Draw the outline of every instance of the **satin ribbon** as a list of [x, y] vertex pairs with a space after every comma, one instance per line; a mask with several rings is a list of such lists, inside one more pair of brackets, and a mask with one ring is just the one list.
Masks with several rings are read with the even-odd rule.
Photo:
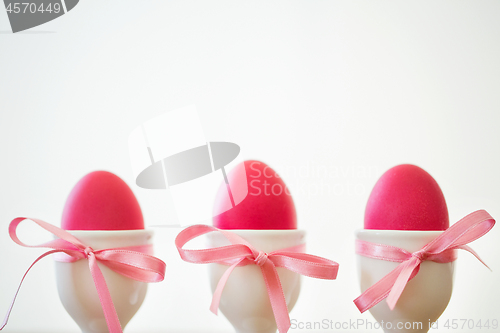
[[[26, 271], [19, 285], [0, 330], [6, 326], [15, 301], [24, 279], [32, 267], [41, 259], [51, 254], [58, 253], [62, 255], [55, 260], [66, 262], [73, 262], [84, 259], [88, 260], [90, 270], [102, 307], [109, 331], [113, 333], [122, 333], [122, 329], [105, 280], [97, 263], [98, 261], [115, 272], [132, 279], [143, 282], [161, 282], [164, 278], [166, 266], [163, 261], [148, 254], [152, 252], [152, 246], [148, 245], [118, 248], [111, 249], [95, 250], [81, 242], [75, 237], [66, 231], [41, 220], [23, 217], [12, 220], [9, 226], [9, 233], [12, 240], [21, 246], [35, 248], [43, 247], [53, 249], [39, 256]], [[28, 219], [60, 238], [42, 244], [33, 246], [27, 245], [20, 241], [16, 233], [16, 229], [21, 222]]]
[[448, 263], [457, 259], [457, 249], [462, 249], [471, 253], [482, 263], [489, 268], [467, 244], [481, 237], [491, 230], [496, 221], [484, 210], [479, 210], [468, 215], [453, 225], [418, 251], [411, 253], [403, 249], [392, 246], [372, 243], [356, 239], [356, 253], [365, 257], [402, 263], [392, 271], [360, 295], [354, 302], [362, 314], [385, 298], [390, 309], [394, 308], [408, 281], [417, 275], [422, 262], [427, 260], [439, 263]]
[[[291, 324], [285, 299], [279, 277], [276, 268], [281, 267], [305, 276], [323, 279], [336, 279], [339, 265], [334, 261], [299, 252], [303, 250], [304, 245], [297, 246], [267, 253], [258, 250], [241, 237], [231, 232], [206, 225], [195, 225], [182, 230], [176, 238], [175, 243], [181, 257], [185, 261], [192, 263], [217, 263], [230, 266], [225, 272], [219, 281], [213, 296], [210, 310], [216, 315], [223, 289], [234, 267], [255, 264], [260, 267], [266, 285], [272, 308], [279, 332], [283, 333], [287, 332]], [[188, 250], [182, 248], [186, 243], [197, 237], [213, 231], [219, 231], [232, 245], [200, 250]]]

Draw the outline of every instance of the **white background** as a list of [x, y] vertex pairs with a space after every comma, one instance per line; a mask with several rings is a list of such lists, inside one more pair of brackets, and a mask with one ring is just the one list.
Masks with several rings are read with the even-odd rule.
[[[500, 133], [500, 1], [285, 1], [110, 1], [82, 0], [71, 12], [58, 19], [23, 33], [11, 34], [6, 12], [0, 8], [0, 316], [5, 311], [24, 271], [43, 250], [20, 248], [9, 239], [7, 229], [11, 218], [31, 215], [58, 225], [66, 197], [73, 186], [87, 172], [102, 169], [116, 173], [130, 184], [139, 199], [148, 225], [169, 223], [176, 218], [165, 192], [145, 191], [134, 186], [126, 141], [131, 130], [149, 118], [176, 108], [196, 103], [208, 140], [232, 141], [242, 146], [242, 157], [260, 159], [280, 171], [295, 197], [299, 227], [308, 231], [308, 252], [335, 260], [341, 264], [337, 281], [326, 281], [304, 278], [302, 293], [291, 317], [301, 321], [348, 321], [360, 318], [374, 321], [369, 313], [359, 314], [352, 301], [359, 293], [353, 253], [354, 230], [362, 227], [365, 203], [375, 182], [385, 170], [400, 163], [416, 163], [434, 176], [444, 191], [452, 222], [481, 207], [494, 216], [500, 216]], [[218, 318], [207, 310], [211, 299], [205, 267], [181, 262], [173, 242], [179, 228], [156, 228], [156, 254], [168, 264], [165, 282], [151, 286], [144, 305], [126, 328], [128, 332], [232, 332], [231, 326], [221, 314]], [[472, 245], [492, 269], [491, 273], [469, 254], [461, 253], [456, 270], [454, 293], [440, 323], [447, 319], [500, 320], [498, 309], [500, 270], [500, 226]], [[52, 260], [46, 259], [36, 265], [25, 282], [5, 332], [79, 332], [77, 327], [58, 301]], [[24, 240], [39, 243], [38, 232], [23, 233]], [[315, 171], [328, 169], [327, 176]]]

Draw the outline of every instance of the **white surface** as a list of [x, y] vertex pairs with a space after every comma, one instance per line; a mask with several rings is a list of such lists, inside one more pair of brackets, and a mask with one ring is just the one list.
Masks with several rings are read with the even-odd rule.
[[144, 124], [144, 134], [149, 147], [151, 148], [154, 159], [157, 161], [175, 154], [203, 145], [207, 143], [203, 131], [195, 106], [191, 105], [186, 107], [170, 111], [162, 114], [152, 119], [148, 119]]
[[[23, 272], [42, 250], [20, 248], [7, 237], [7, 224], [16, 216], [34, 216], [58, 225], [66, 196], [82, 175], [97, 169], [110, 170], [133, 184], [127, 144], [129, 133], [143, 122], [169, 110], [193, 104], [197, 106], [207, 140], [236, 142], [242, 149], [242, 157], [265, 160], [283, 176], [295, 198], [300, 228], [308, 231], [308, 252], [335, 260], [341, 264], [337, 281], [326, 281], [304, 278], [301, 294], [291, 317], [301, 322], [373, 320], [370, 314], [360, 314], [351, 301], [359, 295], [354, 252], [354, 230], [362, 227], [364, 208], [371, 189], [382, 172], [397, 164], [412, 163], [421, 166], [437, 179], [447, 200], [452, 222], [482, 207], [496, 218], [500, 217], [500, 133], [500, 94], [500, 1], [250, 1], [111, 1], [83, 0], [72, 11], [58, 19], [21, 34], [0, 33], [0, 248], [0, 315], [5, 312]], [[126, 328], [128, 332], [232, 332], [229, 322], [208, 312], [211, 297], [205, 266], [181, 262], [173, 242], [180, 229], [155, 229], [156, 254], [168, 263], [166, 282], [150, 285], [144, 305]], [[493, 269], [491, 273], [469, 254], [461, 254], [456, 266], [455, 285], [451, 301], [441, 319], [500, 319], [494, 301], [500, 297], [499, 226], [495, 227], [488, 235], [471, 245]], [[58, 299], [52, 263], [47, 259], [37, 264], [25, 282], [5, 332], [79, 332]], [[169, 221], [176, 218], [167, 194], [133, 187], [148, 221]], [[0, 8], [0, 31], [10, 30], [6, 13]], [[40, 244], [40, 233], [24, 234], [22, 239]], [[462, 328], [452, 332], [470, 332]]]

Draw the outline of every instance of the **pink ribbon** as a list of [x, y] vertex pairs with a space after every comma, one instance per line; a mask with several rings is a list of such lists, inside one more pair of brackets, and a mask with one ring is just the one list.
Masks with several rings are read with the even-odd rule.
[[152, 252], [152, 246], [148, 245], [98, 250], [96, 251], [81, 242], [76, 238], [66, 231], [41, 220], [29, 218], [44, 229], [60, 238], [46, 243], [34, 246], [27, 245], [20, 241], [16, 233], [16, 228], [20, 223], [28, 218], [16, 218], [9, 224], [9, 233], [12, 240], [22, 246], [35, 248], [42, 247], [54, 249], [39, 256], [28, 269], [22, 279], [16, 292], [0, 330], [6, 326], [18, 293], [25, 278], [32, 267], [41, 259], [53, 253], [61, 253], [61, 257], [57, 258], [58, 261], [73, 262], [83, 259], [88, 259], [90, 271], [94, 281], [102, 307], [109, 331], [113, 333], [121, 333], [122, 329], [103, 275], [96, 261], [98, 261], [115, 272], [135, 280], [143, 282], [161, 282], [164, 278], [166, 266], [163, 261], [148, 254]]
[[402, 263], [392, 271], [360, 295], [354, 302], [362, 314], [385, 298], [390, 309], [394, 308], [407, 283], [418, 273], [421, 263], [426, 260], [442, 263], [449, 263], [457, 259], [456, 249], [462, 249], [471, 253], [487, 267], [489, 268], [467, 244], [481, 237], [491, 230], [496, 222], [485, 210], [479, 210], [468, 215], [450, 227], [436, 238], [418, 251], [412, 253], [400, 248], [392, 246], [372, 243], [356, 239], [356, 253], [365, 257]]
[[[183, 230], [176, 238], [175, 243], [181, 257], [185, 261], [192, 263], [217, 263], [230, 266], [225, 272], [218, 283], [212, 299], [210, 310], [216, 315], [223, 289], [234, 267], [255, 264], [260, 267], [265, 282], [278, 329], [280, 333], [287, 332], [291, 324], [285, 299], [276, 267], [282, 267], [299, 274], [322, 279], [336, 279], [339, 265], [333, 261], [319, 257], [299, 252], [305, 247], [301, 245], [268, 253], [259, 251], [241, 237], [231, 232], [206, 225], [194, 225]], [[213, 231], [221, 232], [233, 245], [200, 250], [188, 250], [181, 248], [189, 241], [197, 237]]]

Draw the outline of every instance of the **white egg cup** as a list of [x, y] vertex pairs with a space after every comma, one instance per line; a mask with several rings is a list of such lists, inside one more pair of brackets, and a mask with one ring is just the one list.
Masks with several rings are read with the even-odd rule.
[[[454, 263], [437, 263], [430, 261], [425, 261], [421, 263], [419, 272], [413, 279], [408, 282], [394, 309], [390, 310], [385, 299], [369, 310], [374, 317], [381, 325], [385, 333], [404, 333], [415, 332], [424, 333], [429, 331], [430, 325], [439, 318], [447, 306], [452, 293], [454, 270]], [[356, 231], [356, 238], [363, 241], [394, 246], [413, 252], [417, 251], [440, 235], [444, 231], [411, 231], [389, 230], [373, 230], [363, 229]], [[401, 263], [386, 261], [357, 255], [357, 260], [361, 291], [363, 292], [397, 267]]]
[[[73, 263], [55, 262], [57, 286], [60, 299], [65, 309], [84, 333], [108, 333], [108, 328], [94, 282], [90, 273], [88, 260], [80, 260]], [[123, 330], [141, 306], [147, 291], [148, 283], [136, 281], [115, 272], [98, 262], [99, 267], [104, 277], [115, 307], [120, 322]], [[153, 231], [145, 230], [118, 230], [116, 231], [67, 231], [83, 243], [95, 250], [152, 244]]]
[[[275, 333], [277, 328], [269, 297], [260, 267], [256, 265], [245, 265], [247, 266], [236, 267], [231, 274], [225, 286], [220, 300], [219, 309], [230, 322], [235, 329], [237, 333]], [[267, 253], [302, 244], [305, 240], [305, 231], [295, 230], [229, 230], [243, 238], [259, 251], [263, 251]], [[277, 268], [288, 310], [291, 311], [297, 300], [300, 292], [301, 278], [300, 274], [288, 270], [284, 268]], [[229, 266], [218, 264], [209, 264], [209, 275], [212, 292], [214, 292], [220, 279]], [[229, 241], [220, 233], [207, 234], [209, 248], [230, 245]]]

